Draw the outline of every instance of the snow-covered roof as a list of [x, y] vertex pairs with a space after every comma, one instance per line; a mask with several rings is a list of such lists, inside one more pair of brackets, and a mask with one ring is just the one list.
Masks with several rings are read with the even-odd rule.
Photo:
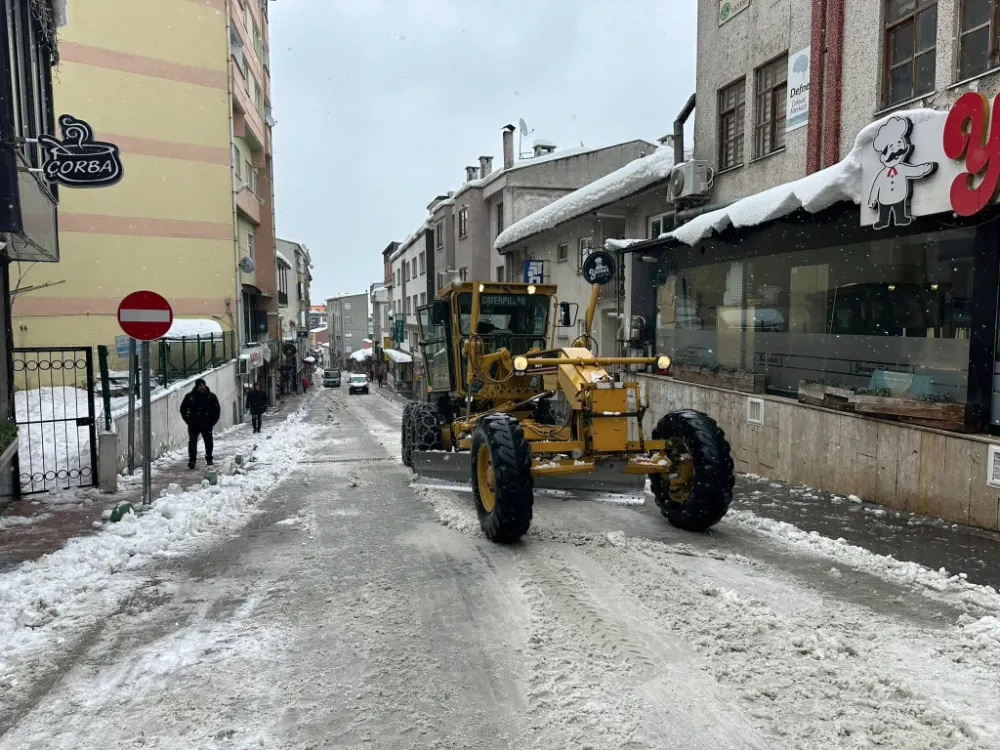
[[384, 354], [390, 358], [394, 362], [400, 364], [405, 364], [412, 363], [412, 357], [411, 355], [401, 351], [392, 349], [385, 349]]
[[674, 165], [672, 148], [661, 147], [649, 155], [632, 161], [621, 168], [555, 201], [513, 224], [501, 233], [495, 241], [495, 248], [499, 250], [631, 195], [667, 179]]
[[533, 147], [550, 148], [556, 148], [556, 144], [548, 139], [542, 138], [536, 138], [533, 142]]
[[199, 319], [175, 318], [164, 339], [173, 339], [203, 337], [221, 337], [223, 333], [222, 327], [217, 321], [210, 319]]
[[364, 360], [372, 357], [372, 349], [368, 348], [364, 348], [366, 349], [361, 349], [354, 352], [350, 355], [353, 360], [360, 362]]
[[325, 326], [318, 326], [320, 327], [313, 328], [311, 329], [311, 333], [318, 333], [327, 331], [327, 327]]
[[403, 241], [390, 257], [390, 262], [394, 261], [413, 245], [414, 242], [426, 231], [430, 228], [431, 224], [430, 218], [422, 223], [418, 229]]
[[692, 245], [731, 226], [737, 228], [754, 226], [786, 216], [801, 208], [811, 213], [822, 211], [839, 202], [850, 201], [859, 205], [861, 199], [862, 155], [871, 145], [880, 127], [891, 117], [906, 117], [914, 124], [942, 115], [938, 111], [930, 109], [914, 109], [890, 114], [868, 125], [859, 132], [852, 150], [837, 164], [795, 181], [778, 186], [739, 200], [726, 207], [699, 216], [671, 232], [660, 236]]
[[276, 250], [276, 258], [285, 264], [290, 268], [292, 267], [291, 262], [280, 252]]

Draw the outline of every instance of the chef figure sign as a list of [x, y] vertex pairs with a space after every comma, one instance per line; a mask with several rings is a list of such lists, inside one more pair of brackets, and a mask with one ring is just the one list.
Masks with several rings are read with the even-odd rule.
[[883, 167], [875, 176], [870, 189], [868, 203], [870, 208], [878, 211], [878, 219], [872, 228], [882, 229], [892, 225], [900, 227], [909, 225], [912, 220], [909, 210], [911, 182], [925, 177], [933, 173], [938, 165], [933, 161], [915, 165], [906, 162], [914, 147], [909, 139], [912, 124], [909, 119], [902, 117], [890, 117], [879, 129], [873, 143]]

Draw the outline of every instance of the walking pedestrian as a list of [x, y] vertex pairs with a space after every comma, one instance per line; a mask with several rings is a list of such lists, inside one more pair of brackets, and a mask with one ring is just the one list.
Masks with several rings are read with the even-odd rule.
[[309, 384], [309, 379], [308, 374], [304, 374], [301, 381], [303, 389], [303, 394], [307, 393]]
[[189, 469], [195, 468], [199, 435], [204, 441], [206, 465], [213, 466], [213, 438], [212, 431], [221, 416], [221, 407], [217, 397], [208, 387], [205, 379], [197, 379], [194, 387], [183, 399], [180, 408], [181, 416], [188, 427], [189, 437]]
[[383, 387], [383, 383], [384, 377], [383, 371], [381, 367], [378, 367], [376, 371], [377, 379], [377, 384], [380, 389]]
[[260, 433], [262, 425], [262, 417], [267, 408], [267, 396], [260, 383], [257, 382], [247, 396], [247, 407], [251, 414], [252, 428], [254, 433]]

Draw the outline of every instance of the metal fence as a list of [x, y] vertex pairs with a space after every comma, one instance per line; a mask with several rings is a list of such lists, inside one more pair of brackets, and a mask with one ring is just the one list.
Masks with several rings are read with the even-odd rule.
[[[157, 385], [164, 386], [177, 381], [186, 379], [205, 371], [222, 365], [237, 356], [234, 330], [210, 335], [158, 340], [151, 345], [151, 373]], [[119, 381], [124, 378], [124, 386], [127, 390], [128, 357], [118, 357], [116, 350], [109, 351], [108, 365], [112, 373], [112, 381]]]
[[19, 473], [21, 494], [26, 495], [74, 487], [88, 487], [96, 484], [97, 449], [95, 419], [93, 352], [89, 347], [39, 347], [14, 349], [13, 361], [15, 396], [15, 419], [18, 426], [19, 452]]

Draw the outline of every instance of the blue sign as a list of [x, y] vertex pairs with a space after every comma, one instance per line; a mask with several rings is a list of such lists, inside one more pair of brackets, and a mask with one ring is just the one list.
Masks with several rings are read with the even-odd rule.
[[544, 261], [540, 260], [526, 260], [524, 263], [524, 283], [531, 284], [540, 284], [544, 283]]
[[130, 337], [125, 335], [120, 335], [115, 337], [115, 345], [119, 359], [127, 359], [129, 355], [129, 343]]

